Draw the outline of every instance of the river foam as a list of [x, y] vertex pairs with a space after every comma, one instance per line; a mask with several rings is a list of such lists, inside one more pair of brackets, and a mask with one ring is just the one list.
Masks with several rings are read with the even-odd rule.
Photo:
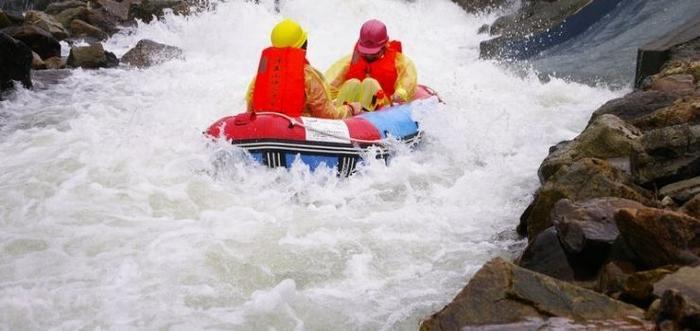
[[[533, 74], [518, 77], [492, 62], [478, 61], [479, 27], [494, 17], [469, 15], [447, 0], [398, 1], [288, 0], [276, 14], [272, 1], [221, 3], [215, 11], [185, 18], [172, 16], [113, 36], [104, 46], [120, 56], [141, 39], [148, 38], [182, 48], [186, 58], [147, 69], [76, 70], [61, 82], [32, 91], [20, 90], [0, 104], [0, 323], [6, 329], [142, 329], [415, 330], [420, 320], [450, 301], [482, 263], [495, 256], [508, 254], [519, 241], [500, 233], [512, 231], [537, 186], [536, 169], [551, 144], [574, 137], [584, 126], [591, 112], [604, 102], [625, 92], [555, 80], [543, 83]], [[323, 70], [351, 49], [362, 21], [375, 17], [386, 21], [391, 36], [403, 41], [405, 53], [416, 62], [421, 82], [437, 89], [446, 102], [430, 115], [417, 115], [428, 139], [416, 153], [400, 150], [389, 165], [371, 161], [350, 179], [337, 178], [331, 170], [310, 172], [300, 164], [288, 171], [252, 165], [241, 153], [223, 144], [212, 144], [200, 134], [213, 120], [243, 110], [243, 96], [273, 25], [285, 16], [299, 20], [308, 30], [310, 63]]]

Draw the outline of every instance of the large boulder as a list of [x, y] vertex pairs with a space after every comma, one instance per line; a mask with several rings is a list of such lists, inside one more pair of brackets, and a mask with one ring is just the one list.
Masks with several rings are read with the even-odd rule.
[[674, 104], [638, 118], [631, 121], [635, 126], [643, 130], [647, 130], [664, 127], [685, 124], [695, 124], [700, 123], [700, 96], [689, 96], [678, 99]]
[[640, 318], [644, 312], [633, 306], [612, 299], [604, 295], [572, 285], [568, 283], [518, 267], [500, 258], [495, 258], [484, 265], [474, 276], [466, 287], [454, 298], [452, 302], [426, 320], [421, 323], [420, 330], [424, 331], [447, 330], [459, 330], [467, 326], [512, 323], [534, 318], [566, 317], [575, 321], [600, 320], [620, 320], [628, 318]]
[[534, 241], [527, 246], [517, 263], [521, 267], [558, 279], [568, 281], [574, 281], [576, 277], [574, 270], [569, 263], [566, 253], [560, 243], [557, 231], [554, 227], [551, 227], [536, 236]]
[[557, 149], [545, 159], [538, 170], [539, 180], [543, 183], [562, 167], [583, 158], [598, 158], [603, 159], [622, 158], [625, 164], [629, 164], [629, 158], [632, 153], [641, 149], [641, 132], [635, 127], [625, 122], [615, 115], [605, 114], [598, 117], [586, 127], [584, 131], [571, 142]]
[[71, 31], [74, 37], [88, 37], [93, 38], [97, 40], [106, 40], [109, 36], [105, 32], [94, 26], [90, 24], [79, 19], [74, 19], [71, 23], [70, 27]]
[[68, 37], [69, 33], [63, 26], [52, 17], [47, 14], [43, 12], [35, 11], [29, 11], [25, 13], [25, 24], [32, 25], [36, 26], [48, 32], [55, 38], [58, 40], [62, 40]]
[[46, 59], [52, 57], [61, 55], [61, 45], [50, 33], [38, 27], [29, 25], [24, 25], [22, 26], [14, 26], [6, 28], [0, 31], [16, 39], [21, 41], [30, 47], [35, 52], [40, 55], [42, 59]]
[[612, 247], [619, 235], [614, 216], [621, 208], [642, 208], [646, 207], [637, 201], [608, 197], [575, 202], [567, 199], [562, 199], [556, 203], [551, 215], [552, 221], [558, 232], [560, 241], [565, 250], [579, 266], [586, 266], [594, 275], [607, 259]]
[[120, 20], [125, 21], [130, 18], [129, 11], [132, 2], [136, 2], [132, 0], [126, 0], [119, 2], [112, 0], [97, 0], [96, 2], [101, 5], [104, 10], [111, 15], [119, 19]]
[[124, 63], [141, 68], [159, 64], [175, 58], [182, 58], [182, 50], [176, 47], [158, 43], [151, 40], [144, 39], [139, 41], [136, 46], [123, 55], [121, 61]]
[[619, 230], [621, 242], [634, 254], [635, 263], [642, 269], [652, 269], [671, 264], [686, 265], [700, 262], [700, 220], [689, 216], [685, 214], [672, 211], [652, 208], [639, 208], [635, 209], [621, 209], [614, 217]]
[[518, 227], [518, 233], [525, 234], [532, 240], [542, 231], [552, 225], [551, 212], [557, 202], [562, 199], [568, 199], [575, 202], [604, 197], [616, 197], [640, 202], [645, 205], [651, 206], [655, 205], [652, 193], [636, 185], [630, 176], [603, 160], [591, 158], [584, 158], [560, 169], [540, 188], [531, 204], [521, 218], [521, 223]]
[[660, 325], [668, 320], [679, 329], [692, 330], [696, 330], [700, 329], [700, 266], [694, 267], [685, 267], [678, 270], [677, 272], [667, 276], [653, 285], [653, 291], [655, 295], [661, 297], [659, 310], [653, 317]]
[[60, 23], [66, 28], [70, 28], [70, 23], [75, 19], [80, 19], [85, 21], [89, 21], [87, 17], [89, 12], [87, 8], [82, 6], [74, 7], [66, 9], [55, 15], [54, 16], [56, 20]]
[[33, 58], [32, 51], [28, 46], [4, 33], [0, 32], [0, 91], [12, 87], [12, 81], [18, 81], [28, 88], [32, 86], [31, 75], [31, 67]]
[[632, 171], [636, 182], [648, 187], [661, 187], [671, 183], [695, 177], [700, 175], [700, 124], [692, 125], [683, 124], [646, 131], [642, 138], [642, 151], [634, 155], [632, 159]]
[[100, 43], [81, 47], [73, 47], [70, 52], [67, 62], [67, 66], [72, 67], [79, 67], [87, 69], [106, 68], [118, 66], [119, 61], [113, 53], [105, 51], [102, 45]]
[[590, 122], [593, 122], [598, 117], [604, 114], [610, 114], [615, 115], [627, 122], [632, 122], [636, 119], [647, 115], [655, 111], [672, 105], [679, 96], [675, 93], [671, 92], [649, 91], [635, 91], [620, 98], [614, 99], [607, 102], [593, 113]]

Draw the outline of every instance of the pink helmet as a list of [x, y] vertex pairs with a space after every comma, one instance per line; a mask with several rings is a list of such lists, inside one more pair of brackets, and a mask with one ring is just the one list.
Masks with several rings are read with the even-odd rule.
[[377, 53], [385, 46], [389, 39], [385, 24], [378, 20], [372, 19], [363, 24], [360, 31], [360, 35], [357, 46], [359, 52], [364, 55], [372, 55]]

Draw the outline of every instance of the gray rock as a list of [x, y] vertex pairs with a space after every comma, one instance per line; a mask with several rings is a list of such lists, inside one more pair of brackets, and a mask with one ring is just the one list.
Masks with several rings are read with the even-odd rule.
[[55, 15], [60, 13], [65, 10], [80, 7], [87, 7], [86, 1], [72, 0], [67, 0], [69, 1], [58, 2], [48, 5], [45, 11], [48, 14]]
[[66, 9], [55, 15], [54, 14], [55, 19], [59, 22], [66, 28], [70, 28], [70, 23], [75, 19], [80, 19], [85, 21], [89, 21], [87, 20], [88, 11], [86, 7], [77, 7]]
[[145, 22], [149, 22], [155, 18], [157, 19], [162, 17], [165, 9], [170, 9], [176, 14], [187, 14], [190, 6], [183, 0], [144, 0], [140, 3], [132, 2], [129, 9], [130, 17], [141, 19]]
[[86, 69], [107, 68], [117, 66], [119, 62], [115, 55], [109, 52], [104, 51], [103, 47], [100, 43], [82, 47], [73, 47], [70, 52], [67, 62], [67, 66], [72, 67], [81, 67]]
[[700, 267], [687, 267], [679, 269], [676, 273], [667, 276], [654, 284], [654, 294], [661, 297], [657, 312], [650, 317], [654, 318], [659, 324], [668, 321], [678, 329], [689, 330], [696, 330], [700, 329]]
[[675, 93], [655, 91], [636, 91], [621, 98], [610, 100], [593, 113], [590, 122], [592, 122], [598, 117], [604, 114], [613, 114], [626, 121], [631, 122], [636, 119], [642, 117], [662, 108], [672, 105], [679, 96]]
[[573, 269], [569, 263], [565, 252], [560, 243], [558, 236], [557, 231], [554, 227], [550, 227], [538, 235], [527, 247], [517, 263], [521, 267], [558, 279], [568, 281], [575, 281], [575, 274]]
[[31, 75], [31, 67], [33, 58], [31, 49], [23, 43], [11, 37], [4, 33], [0, 32], [0, 91], [10, 88], [13, 80], [21, 82], [24, 86], [28, 88], [32, 86]]
[[700, 96], [687, 96], [678, 99], [671, 105], [648, 114], [632, 120], [631, 123], [643, 130], [650, 130], [670, 126], [685, 124], [700, 124]]
[[692, 199], [696, 195], [700, 194], [700, 176], [686, 180], [667, 185], [663, 187], [658, 191], [661, 196], [669, 196], [675, 201], [681, 204], [685, 203]]
[[122, 62], [134, 66], [141, 68], [159, 64], [177, 58], [182, 59], [182, 50], [176, 47], [158, 43], [150, 40], [145, 39], [139, 41], [136, 46], [127, 52], [121, 59]]
[[671, 183], [695, 177], [700, 175], [700, 125], [691, 125], [683, 124], [651, 130], [645, 133], [642, 138], [642, 151], [632, 156], [632, 170], [635, 181], [645, 186], [652, 186], [661, 187]]
[[474, 276], [466, 287], [443, 309], [422, 322], [420, 327], [420, 331], [447, 330], [459, 330], [464, 327], [491, 324], [505, 324], [519, 322], [534, 318], [566, 317], [575, 320], [613, 320], [642, 317], [644, 312], [633, 306], [612, 299], [604, 295], [572, 285], [568, 283], [518, 267], [500, 258], [495, 258], [484, 265]]
[[35, 70], [41, 70], [46, 69], [46, 65], [39, 55], [34, 52], [32, 52], [33, 57], [32, 64], [32, 69]]
[[468, 12], [474, 13], [475, 12], [489, 11], [494, 9], [500, 7], [509, 2], [508, 0], [452, 0], [466, 10]]
[[538, 174], [542, 184], [562, 167], [583, 158], [596, 158], [605, 159], [618, 158], [629, 159], [633, 152], [641, 150], [641, 131], [632, 125], [626, 123], [615, 115], [607, 114], [600, 115], [592, 122], [588, 126], [581, 134], [572, 141], [564, 145], [559, 147], [545, 159], [538, 170]]
[[0, 31], [16, 39], [21, 41], [30, 47], [35, 52], [40, 55], [43, 60], [54, 56], [60, 56], [61, 52], [61, 47], [58, 41], [49, 33], [39, 27], [28, 25], [24, 25], [22, 26], [14, 26], [6, 28]]

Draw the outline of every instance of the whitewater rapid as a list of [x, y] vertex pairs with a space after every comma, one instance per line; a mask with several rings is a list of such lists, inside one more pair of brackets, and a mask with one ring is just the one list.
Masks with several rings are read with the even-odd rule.
[[[520, 243], [511, 233], [538, 184], [536, 170], [551, 144], [576, 136], [598, 105], [625, 92], [553, 79], [543, 84], [535, 73], [517, 77], [495, 63], [478, 60], [479, 27], [496, 16], [470, 16], [447, 0], [417, 0], [409, 3], [398, 0], [283, 0], [278, 14], [271, 0], [259, 4], [232, 0], [218, 5], [216, 10], [185, 18], [172, 16], [122, 32], [104, 44], [119, 57], [143, 37], [182, 48], [186, 59], [146, 69], [75, 70], [58, 84], [40, 84], [36, 90], [19, 90], [0, 103], [0, 329], [13, 330], [185, 330], [206, 329], [263, 330], [415, 330], [419, 321], [449, 302], [481, 264], [495, 256], [509, 256]], [[372, 161], [351, 179], [337, 178], [331, 170], [311, 173], [300, 165], [288, 171], [254, 166], [230, 146], [210, 144], [200, 133], [214, 120], [243, 110], [245, 89], [256, 68], [260, 50], [268, 45], [270, 28], [285, 16], [300, 21], [309, 32], [309, 61], [322, 71], [352, 48], [361, 23], [372, 17], [386, 21], [391, 37], [402, 40], [405, 53], [415, 61], [421, 82], [439, 91], [445, 102], [430, 115], [419, 118], [428, 138], [418, 152], [400, 151], [389, 165]]]

